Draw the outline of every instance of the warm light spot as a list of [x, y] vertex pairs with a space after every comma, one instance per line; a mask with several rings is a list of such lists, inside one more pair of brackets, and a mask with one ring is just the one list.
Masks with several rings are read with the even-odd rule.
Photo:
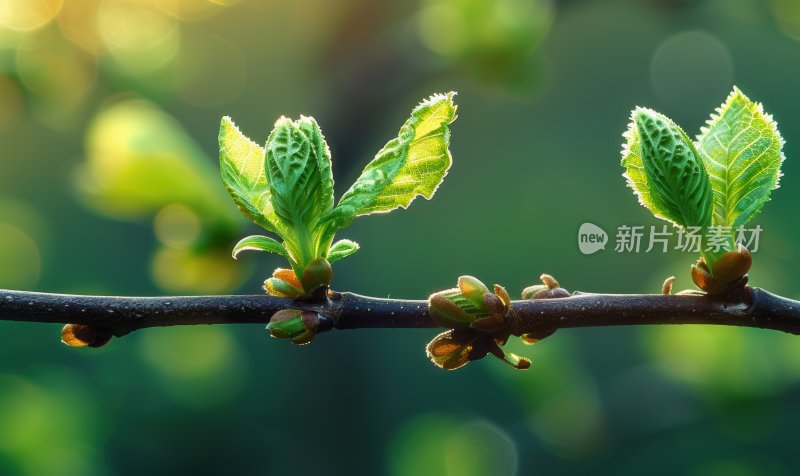
[[785, 35], [797, 41], [800, 41], [800, 3], [796, 0], [772, 0], [770, 6], [780, 29]]
[[200, 234], [201, 230], [201, 224], [197, 215], [190, 209], [180, 204], [173, 204], [165, 207], [157, 214], [154, 220], [154, 229], [157, 237], [161, 243], [174, 248], [185, 248], [194, 242]]
[[175, 331], [165, 330], [142, 334], [139, 341], [141, 355], [146, 363], [155, 371], [159, 383], [167, 393], [177, 399], [194, 406], [208, 406], [234, 396], [241, 387], [244, 378], [241, 357], [236, 344], [228, 329], [218, 326], [189, 326]]
[[170, 378], [185, 379], [195, 379], [223, 373], [231, 363], [231, 354], [234, 350], [235, 342], [224, 327], [195, 326], [183, 328], [181, 333], [154, 332], [143, 335], [140, 341], [142, 354], [146, 361]]
[[90, 124], [86, 141], [86, 160], [81, 166], [76, 177], [81, 196], [94, 208], [117, 218], [138, 219], [154, 215], [168, 204], [181, 203], [202, 218], [203, 222], [214, 226], [231, 223], [236, 217], [236, 208], [230, 206], [224, 188], [219, 186], [219, 172], [205, 153], [187, 133], [180, 123], [151, 103], [141, 100], [127, 100], [111, 105], [99, 113]]
[[463, 47], [464, 35], [464, 28], [461, 17], [453, 6], [443, 3], [437, 3], [422, 8], [418, 15], [418, 28], [421, 41], [430, 49], [436, 53], [447, 56], [454, 55]]
[[438, 414], [429, 414], [415, 417], [402, 426], [395, 436], [388, 459], [390, 474], [398, 476], [425, 474], [436, 474], [457, 476], [502, 475], [513, 475], [517, 473], [518, 465], [518, 455], [515, 443], [508, 433], [497, 425], [485, 419], [479, 419], [465, 422], [456, 415]]
[[417, 16], [417, 26], [422, 43], [434, 52], [443, 56], [474, 61], [493, 56], [504, 57], [515, 57], [520, 60], [524, 60], [539, 42], [552, 20], [552, 10], [550, 2], [545, 0], [532, 1], [528, 0], [500, 0], [476, 2], [467, 2], [456, 0], [427, 0]]
[[83, 51], [64, 41], [56, 34], [43, 32], [17, 50], [16, 63], [18, 73], [23, 84], [43, 100], [46, 105], [58, 107], [73, 107], [77, 105], [95, 81], [95, 66], [94, 59]]
[[63, 7], [57, 18], [58, 26], [64, 36], [76, 45], [88, 52], [97, 55], [105, 53], [106, 48], [99, 31], [97, 19], [97, 10], [102, 0], [81, 0], [66, 2]]
[[122, 67], [132, 73], [139, 74], [148, 73], [159, 69], [172, 60], [179, 48], [180, 36], [176, 19], [166, 16], [155, 10], [131, 3], [109, 0], [101, 4], [98, 14], [99, 31], [110, 54]]
[[92, 395], [85, 392], [84, 375], [76, 375], [69, 368], [51, 364], [43, 377], [34, 377], [35, 371], [27, 371], [25, 377], [0, 373], [0, 420], [2, 427], [0, 434], [0, 457], [4, 469], [15, 468], [14, 474], [56, 475], [71, 474], [96, 474], [98, 455], [91, 449], [97, 447], [97, 428], [101, 418]]
[[516, 445], [510, 435], [499, 426], [485, 419], [479, 419], [459, 426], [452, 431], [445, 442], [444, 454], [446, 462], [447, 474], [455, 476], [470, 475], [482, 475], [509, 476], [517, 474], [518, 458]]
[[156, 254], [153, 260], [151, 268], [153, 278], [156, 284], [166, 291], [178, 294], [182, 293], [215, 294], [229, 291], [238, 284], [242, 276], [242, 269], [237, 262], [231, 259], [229, 252], [221, 253], [209, 252], [201, 254], [188, 249], [168, 248], [162, 248]]
[[184, 21], [198, 21], [209, 17], [220, 11], [222, 7], [235, 3], [235, 0], [151, 0], [143, 0], [147, 1], [163, 12]]
[[601, 427], [603, 422], [601, 408], [596, 395], [589, 387], [583, 391], [574, 391], [568, 390], [563, 393], [554, 395], [548, 400], [541, 401], [536, 412], [531, 421], [533, 428], [537, 435], [558, 450], [566, 453], [579, 454], [587, 452], [599, 445], [602, 435]]
[[753, 329], [712, 326], [660, 326], [646, 330], [646, 349], [656, 358], [661, 370], [670, 377], [711, 395], [762, 396], [774, 395], [796, 379], [797, 375], [782, 352], [780, 341], [775, 340], [783, 336], [767, 336]]
[[26, 32], [38, 29], [49, 23], [59, 12], [62, 6], [62, 0], [3, 0], [0, 4], [0, 26], [4, 26], [13, 30]]

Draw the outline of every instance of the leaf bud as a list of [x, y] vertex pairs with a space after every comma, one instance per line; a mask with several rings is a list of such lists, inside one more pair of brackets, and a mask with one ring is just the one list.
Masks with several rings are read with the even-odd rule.
[[110, 340], [112, 336], [111, 332], [106, 329], [101, 329], [87, 325], [79, 324], [66, 324], [62, 330], [61, 335], [61, 339], [64, 344], [73, 347], [87, 347], [98, 348], [107, 344]]
[[719, 294], [729, 289], [746, 275], [752, 264], [752, 257], [748, 250], [739, 243], [736, 250], [726, 253], [719, 258], [713, 265], [711, 271], [702, 257], [692, 266], [691, 271], [693, 281], [699, 288], [710, 294]]
[[329, 286], [332, 280], [332, 268], [329, 262], [325, 258], [319, 257], [309, 262], [306, 266], [302, 273], [300, 281], [302, 289], [305, 291], [305, 294], [311, 294], [318, 288], [322, 286], [326, 287]]
[[316, 335], [320, 320], [319, 316], [316, 312], [291, 309], [286, 309], [276, 312], [271, 318], [267, 328], [270, 332], [271, 337], [275, 338], [290, 339], [294, 344], [303, 345], [309, 343]]

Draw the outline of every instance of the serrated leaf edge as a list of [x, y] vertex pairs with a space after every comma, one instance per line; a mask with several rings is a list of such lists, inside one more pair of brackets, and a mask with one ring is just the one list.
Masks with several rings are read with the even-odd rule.
[[[778, 140], [780, 152], [780, 159], [774, 186], [769, 190], [772, 191], [780, 188], [780, 182], [784, 174], [782, 170], [783, 163], [786, 158], [783, 148], [786, 142], [779, 130], [777, 121], [774, 119], [773, 115], [765, 111], [763, 103], [759, 101], [753, 101], [741, 91], [741, 89], [734, 85], [732, 90], [720, 106], [716, 107], [714, 111], [701, 127], [699, 133], [695, 137], [695, 146], [701, 153], [705, 154], [700, 145], [702, 137], [708, 133], [715, 122], [721, 119], [725, 112], [732, 106], [733, 102], [736, 98], [740, 97], [748, 103], [755, 105], [755, 112], [762, 115], [767, 124], [774, 132]], [[765, 203], [772, 199], [770, 194]], [[716, 193], [712, 188], [712, 193]]]

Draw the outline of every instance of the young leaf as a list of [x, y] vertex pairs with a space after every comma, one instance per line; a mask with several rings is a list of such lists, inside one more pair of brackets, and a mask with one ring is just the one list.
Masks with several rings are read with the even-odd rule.
[[668, 118], [649, 109], [638, 108], [633, 111], [629, 128], [625, 135], [627, 142], [623, 150], [622, 164], [626, 169], [625, 175], [629, 185], [637, 195], [641, 204], [647, 208], [657, 217], [681, 226], [707, 226], [711, 224], [713, 201], [708, 176], [694, 145], [682, 130]]
[[332, 163], [330, 150], [321, 129], [315, 119], [312, 117], [301, 116], [301, 119], [297, 123], [308, 139], [313, 147], [312, 151], [316, 160], [320, 186], [318, 206], [321, 214], [329, 211], [333, 208], [334, 200], [334, 181], [332, 173]]
[[320, 218], [320, 227], [318, 231], [318, 242], [323, 249], [325, 245], [331, 243], [335, 234], [337, 231], [350, 225], [356, 216], [354, 208], [348, 205], [340, 205], [323, 214]]
[[232, 253], [233, 258], [236, 259], [239, 253], [250, 250], [255, 251], [262, 251], [275, 253], [285, 257], [291, 261], [290, 256], [284, 246], [275, 240], [265, 236], [253, 235], [244, 238], [237, 243], [234, 247]]
[[361, 248], [355, 241], [344, 239], [338, 241], [331, 246], [328, 252], [327, 259], [329, 263], [333, 263], [353, 254]]
[[445, 95], [437, 94], [424, 101], [413, 110], [410, 117], [400, 130], [398, 137], [388, 142], [377, 154], [364, 170], [361, 175], [340, 200], [339, 206], [349, 206], [353, 208], [356, 216], [387, 212], [400, 207], [407, 208], [416, 197], [421, 195], [428, 199], [432, 197], [451, 166], [452, 160], [448, 147], [450, 136], [449, 126], [456, 118], [456, 107], [453, 101], [455, 93], [451, 92]]
[[333, 200], [332, 193], [333, 182], [328, 148], [318, 126], [313, 118], [302, 116], [300, 120], [294, 121], [282, 116], [277, 122], [267, 141], [266, 152], [267, 180], [272, 198], [273, 206], [280, 217], [296, 226], [313, 224], [314, 220], [331, 208]]
[[287, 244], [303, 266], [318, 255], [315, 238], [311, 235], [320, 230], [318, 226], [320, 217], [333, 207], [333, 182], [329, 149], [317, 123], [313, 118], [302, 116], [297, 122], [284, 117], [278, 120], [266, 143], [266, 179], [268, 183], [272, 204], [276, 213], [281, 219], [292, 227], [292, 238], [286, 238]]
[[284, 237], [288, 226], [278, 217], [273, 208], [270, 196], [270, 191], [264, 171], [264, 149], [259, 146], [242, 134], [230, 118], [226, 116], [222, 119], [219, 133], [220, 167], [223, 181], [228, 191], [243, 214], [265, 229]]
[[746, 223], [757, 214], [769, 198], [771, 191], [779, 186], [780, 167], [784, 157], [781, 149], [784, 142], [771, 116], [765, 113], [761, 104], [752, 102], [737, 87], [710, 119], [697, 138], [698, 145], [705, 153], [703, 157], [714, 194], [714, 224], [735, 228]]

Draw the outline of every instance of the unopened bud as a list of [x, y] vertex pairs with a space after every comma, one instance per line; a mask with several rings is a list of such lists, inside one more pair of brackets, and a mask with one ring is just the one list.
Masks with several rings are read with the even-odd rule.
[[495, 295], [502, 301], [506, 308], [510, 307], [511, 303], [510, 295], [506, 289], [502, 286], [496, 283], [493, 288]]
[[545, 285], [549, 288], [552, 289], [560, 287], [559, 283], [558, 282], [555, 278], [548, 274], [541, 274], [540, 279], [544, 285]]
[[431, 316], [439, 326], [455, 329], [467, 328], [474, 321], [476, 317], [467, 312], [458, 302], [461, 297], [460, 290], [456, 288], [438, 292], [430, 296], [429, 301], [429, 308]]
[[495, 284], [493, 293], [477, 278], [470, 276], [461, 276], [458, 280], [458, 287], [434, 293], [429, 299], [429, 308], [431, 316], [435, 322], [441, 326], [456, 329], [464, 329], [474, 326], [476, 322], [485, 318], [494, 317], [498, 318], [483, 321], [474, 328], [481, 328], [484, 332], [494, 332], [498, 331], [507, 324], [506, 317], [509, 311], [510, 299], [506, 290], [501, 286]]
[[489, 312], [495, 315], [504, 316], [508, 309], [505, 303], [496, 295], [488, 292], [483, 295], [482, 299], [483, 303], [483, 307]]
[[264, 283], [263, 288], [268, 294], [279, 297], [296, 298], [303, 294], [302, 286], [294, 271], [290, 269], [278, 268], [273, 272], [273, 277], [268, 279]]
[[475, 341], [481, 337], [481, 333], [466, 331], [449, 330], [438, 335], [427, 345], [426, 350], [427, 355], [432, 362], [439, 367], [448, 370], [454, 370], [462, 367], [470, 362], [470, 354], [473, 350]]
[[304, 269], [300, 280], [302, 287], [306, 294], [309, 294], [313, 292], [321, 286], [329, 286], [332, 280], [332, 268], [327, 259], [319, 257], [309, 262]]
[[538, 292], [544, 291], [550, 289], [546, 285], [538, 284], [537, 285], [527, 286], [522, 292], [522, 298], [526, 300], [530, 299], [534, 299]]
[[710, 294], [718, 294], [723, 292], [730, 288], [733, 284], [745, 276], [749, 270], [752, 264], [752, 257], [748, 250], [739, 244], [736, 250], [726, 253], [719, 258], [710, 270], [702, 256], [691, 268], [692, 279], [699, 288]]
[[61, 339], [64, 344], [73, 347], [87, 347], [98, 348], [107, 344], [110, 340], [112, 336], [111, 332], [105, 329], [99, 329], [91, 326], [79, 324], [66, 324], [62, 330], [61, 335]]
[[290, 339], [294, 344], [303, 345], [308, 343], [315, 337], [319, 324], [319, 318], [318, 314], [312, 311], [306, 311], [291, 309], [287, 309], [276, 312], [271, 318], [267, 328], [273, 338], [277, 338]]
[[468, 300], [474, 305], [479, 308], [483, 306], [483, 296], [490, 291], [483, 282], [472, 276], [461, 276], [458, 280], [458, 288], [460, 289], [462, 296]]

